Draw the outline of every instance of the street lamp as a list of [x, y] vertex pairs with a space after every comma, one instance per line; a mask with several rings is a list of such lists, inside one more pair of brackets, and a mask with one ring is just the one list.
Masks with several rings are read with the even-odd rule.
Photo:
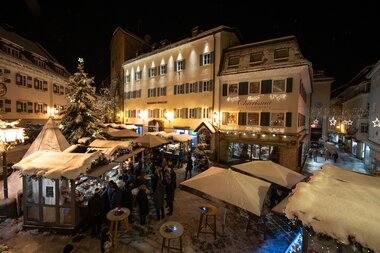
[[8, 174], [7, 163], [6, 159], [7, 157], [7, 151], [14, 145], [21, 142], [24, 142], [24, 128], [13, 127], [19, 122], [15, 122], [7, 123], [5, 122], [0, 120], [0, 151], [2, 155], [3, 165], [3, 179], [4, 195], [4, 199], [8, 199], [8, 185], [7, 172]]

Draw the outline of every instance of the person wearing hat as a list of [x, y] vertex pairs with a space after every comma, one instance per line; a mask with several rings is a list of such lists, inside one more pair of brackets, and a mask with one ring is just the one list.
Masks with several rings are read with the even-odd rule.
[[89, 211], [89, 220], [91, 227], [91, 235], [93, 236], [97, 236], [100, 234], [100, 230], [102, 221], [101, 212], [102, 214], [101, 206], [102, 206], [101, 202], [101, 198], [100, 193], [101, 195], [101, 190], [100, 188], [96, 188], [93, 197], [89, 199], [88, 205]]

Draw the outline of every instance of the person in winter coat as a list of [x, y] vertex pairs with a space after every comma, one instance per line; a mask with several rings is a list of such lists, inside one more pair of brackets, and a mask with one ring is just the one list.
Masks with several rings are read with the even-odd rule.
[[142, 185], [139, 189], [136, 199], [138, 203], [140, 215], [140, 223], [141, 225], [145, 225], [146, 219], [146, 217], [149, 212], [149, 203], [146, 191], [147, 189], [145, 185]]
[[192, 176], [191, 171], [192, 173], [193, 166], [193, 162], [190, 155], [189, 155], [187, 160], [186, 171], [184, 180], [188, 179], [187, 178], [188, 172], [189, 174], [189, 178], [193, 177]]
[[169, 167], [170, 176], [171, 180], [171, 184], [173, 189], [173, 197], [172, 197], [174, 201], [174, 199], [175, 191], [177, 187], [176, 174], [176, 172], [175, 172], [173, 167]]
[[97, 189], [96, 187], [95, 192], [93, 197], [89, 199], [88, 203], [89, 215], [89, 220], [91, 227], [91, 234], [92, 236], [96, 236], [100, 234], [101, 225], [102, 221], [102, 202], [101, 197], [100, 195], [101, 191], [98, 187]]
[[154, 190], [153, 196], [153, 200], [156, 211], [157, 220], [160, 220], [160, 216], [163, 220], [165, 216], [164, 207], [165, 189], [165, 187], [160, 179], [158, 180], [155, 191]]
[[170, 172], [168, 169], [165, 169], [163, 173], [163, 183], [165, 186], [166, 199], [167, 205], [169, 209], [167, 215], [172, 215], [173, 211], [173, 210], [174, 191], [171, 179]]
[[117, 186], [116, 184], [115, 184], [111, 186], [111, 194], [109, 196], [109, 205], [110, 210], [111, 210], [117, 207], [121, 207], [122, 199], [122, 194], [120, 190]]

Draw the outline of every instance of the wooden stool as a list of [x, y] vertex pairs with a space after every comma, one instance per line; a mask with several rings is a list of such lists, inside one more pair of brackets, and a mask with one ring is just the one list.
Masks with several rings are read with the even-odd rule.
[[[197, 238], [199, 235], [199, 233], [205, 233], [214, 234], [214, 238], [216, 239], [216, 218], [217, 208], [214, 206], [210, 205], [206, 205], [199, 208], [201, 208], [201, 213], [199, 225], [198, 229]], [[213, 217], [213, 221], [214, 220], [212, 224], [210, 224], [209, 219], [209, 218]], [[205, 231], [207, 228], [208, 227], [212, 230], [210, 231]]]
[[118, 225], [119, 221], [124, 221], [125, 228], [125, 232], [128, 232], [129, 226], [128, 217], [131, 211], [127, 208], [114, 208], [107, 213], [107, 218], [110, 222], [109, 233], [110, 233], [110, 237], [112, 241], [112, 244], [115, 246], [117, 242], [118, 230]]
[[[177, 250], [181, 252], [182, 252], [182, 237], [184, 230], [183, 226], [179, 223], [174, 221], [169, 221], [163, 224], [162, 224], [159, 230], [160, 233], [163, 238], [162, 246], [161, 250], [163, 253], [164, 249], [168, 249], [167, 250], [168, 253], [171, 249], [173, 250]], [[179, 238], [180, 243], [179, 247], [176, 247], [170, 246], [170, 241], [173, 239], [177, 239], [175, 238]]]

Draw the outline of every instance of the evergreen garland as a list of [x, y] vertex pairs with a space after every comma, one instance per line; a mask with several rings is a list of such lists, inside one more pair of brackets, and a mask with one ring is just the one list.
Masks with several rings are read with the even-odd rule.
[[81, 137], [88, 137], [95, 138], [99, 136], [99, 132], [98, 125], [100, 117], [98, 110], [96, 108], [97, 97], [95, 93], [95, 89], [92, 85], [94, 82], [94, 77], [89, 78], [84, 71], [84, 61], [80, 58], [77, 67], [78, 71], [69, 77], [69, 83], [68, 88], [69, 92], [66, 96], [68, 104], [59, 115], [63, 115], [61, 122], [62, 128], [61, 130], [63, 134], [70, 143], [76, 143]]

